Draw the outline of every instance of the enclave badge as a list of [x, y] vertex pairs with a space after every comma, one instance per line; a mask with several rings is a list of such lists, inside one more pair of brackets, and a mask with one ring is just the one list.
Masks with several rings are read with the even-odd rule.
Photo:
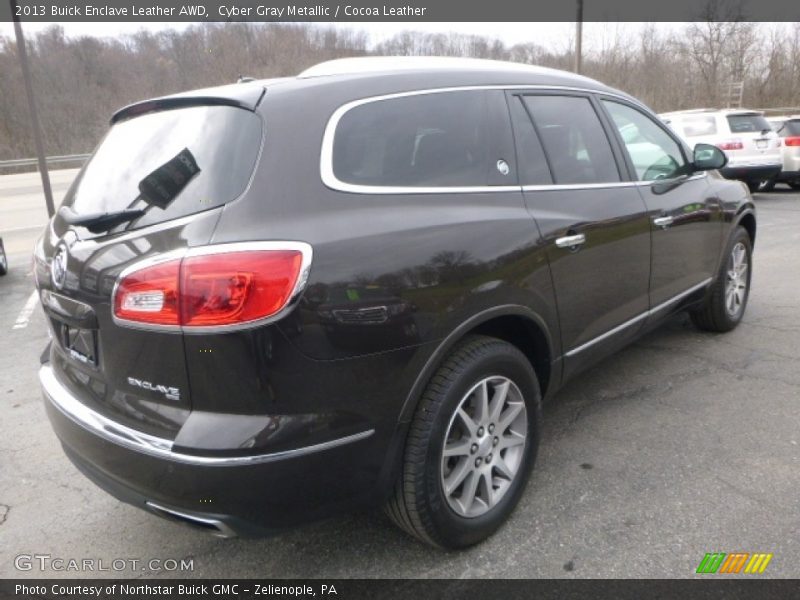
[[67, 246], [62, 241], [58, 246], [55, 254], [52, 260], [51, 269], [51, 280], [54, 287], [61, 290], [65, 284], [67, 272], [68, 250]]

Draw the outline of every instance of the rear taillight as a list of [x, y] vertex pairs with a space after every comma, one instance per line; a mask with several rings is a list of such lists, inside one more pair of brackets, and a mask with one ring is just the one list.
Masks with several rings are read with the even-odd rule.
[[207, 328], [233, 328], [264, 320], [279, 314], [303, 288], [311, 259], [311, 246], [296, 242], [263, 242], [223, 245], [188, 250], [182, 257], [134, 265], [122, 273], [113, 294], [114, 317], [117, 321], [133, 325], [181, 327], [185, 330], [203, 330]]
[[785, 146], [790, 146], [795, 147], [800, 146], [800, 136], [791, 136], [793, 137], [789, 137], [783, 138], [783, 142]]
[[716, 144], [719, 149], [728, 151], [733, 150], [740, 150], [744, 148], [742, 141], [738, 139], [734, 139], [725, 141]]

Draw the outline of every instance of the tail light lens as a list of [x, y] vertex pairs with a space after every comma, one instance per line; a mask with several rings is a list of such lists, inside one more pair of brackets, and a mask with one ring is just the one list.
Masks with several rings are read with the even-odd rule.
[[794, 147], [800, 146], [800, 136], [791, 136], [793, 137], [789, 137], [783, 138], [783, 142], [785, 146], [789, 146]]
[[739, 139], [733, 139], [718, 143], [717, 146], [722, 150], [730, 151], [731, 150], [740, 150], [744, 148], [742, 141]]
[[252, 244], [235, 244], [190, 250], [182, 257], [154, 264], [135, 265], [122, 273], [113, 295], [114, 316], [119, 321], [154, 326], [171, 326], [191, 329], [234, 327], [262, 320], [277, 315], [303, 287], [311, 259], [311, 247], [306, 244], [293, 242], [265, 242]]

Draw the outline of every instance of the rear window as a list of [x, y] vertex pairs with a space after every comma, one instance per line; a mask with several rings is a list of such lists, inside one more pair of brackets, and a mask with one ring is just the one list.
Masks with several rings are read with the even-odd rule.
[[716, 118], [712, 115], [706, 116], [684, 117], [682, 125], [684, 135], [689, 137], [715, 135], [717, 132]]
[[118, 229], [133, 229], [185, 216], [222, 205], [236, 198], [245, 190], [254, 169], [261, 143], [262, 130], [261, 119], [253, 113], [239, 108], [224, 106], [200, 106], [151, 113], [118, 123], [112, 127], [65, 198], [64, 204], [80, 215], [120, 211], [126, 209], [142, 209], [146, 214]]
[[728, 115], [727, 119], [732, 133], [750, 133], [748, 132], [760, 133], [766, 130], [771, 131], [771, 127], [769, 123], [763, 116], [754, 114], [750, 115]]
[[800, 120], [791, 120], [777, 125], [773, 128], [778, 132], [781, 137], [800, 136]]
[[339, 121], [335, 132], [332, 161], [333, 173], [339, 181], [356, 185], [396, 187], [477, 187], [491, 185], [511, 185], [517, 182], [513, 167], [514, 152], [507, 107], [503, 93], [498, 90], [484, 90], [422, 94], [370, 102], [349, 109]]

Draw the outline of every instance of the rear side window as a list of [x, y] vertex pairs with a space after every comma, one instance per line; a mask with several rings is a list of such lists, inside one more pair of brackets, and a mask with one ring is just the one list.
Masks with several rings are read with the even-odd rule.
[[713, 135], [717, 134], [717, 129], [716, 118], [711, 114], [706, 116], [702, 116], [684, 117], [682, 121], [682, 127], [684, 135], [688, 137], [705, 136]]
[[728, 115], [727, 118], [731, 132], [734, 133], [746, 133], [750, 132], [759, 133], [763, 131], [771, 131], [771, 127], [768, 122], [763, 116], [755, 114], [746, 115]]
[[253, 113], [239, 108], [223, 106], [200, 106], [151, 113], [118, 123], [112, 127], [65, 198], [64, 204], [80, 215], [120, 211], [128, 208], [145, 210], [145, 215], [121, 227], [131, 229], [185, 216], [219, 206], [238, 197], [246, 188], [255, 166], [261, 144], [262, 128], [261, 119]]
[[517, 180], [514, 168], [514, 151], [507, 106], [503, 92], [498, 90], [480, 90], [421, 94], [373, 101], [358, 105], [345, 112], [339, 121], [334, 135], [332, 161], [333, 175], [340, 181], [348, 184], [391, 187], [472, 187], [492, 185], [514, 185]]
[[576, 184], [620, 182], [620, 175], [608, 139], [597, 115], [588, 98], [582, 97], [546, 95], [548, 96], [526, 96], [525, 101], [534, 121], [543, 145], [556, 184]]

